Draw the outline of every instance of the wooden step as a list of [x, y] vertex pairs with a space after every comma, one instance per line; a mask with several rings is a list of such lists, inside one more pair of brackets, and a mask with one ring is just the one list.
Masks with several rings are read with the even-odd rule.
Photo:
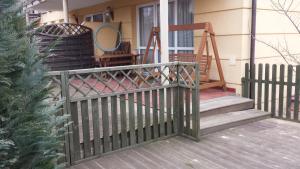
[[200, 123], [201, 135], [205, 135], [219, 131], [230, 128], [254, 122], [268, 118], [270, 118], [270, 113], [252, 109], [251, 109], [249, 110], [248, 110], [233, 112], [215, 115], [213, 116], [202, 117], [200, 120]]
[[226, 97], [215, 98], [217, 99], [212, 99], [207, 101], [203, 101], [203, 103], [200, 99], [200, 114], [201, 118], [204, 117], [208, 116], [212, 116], [218, 114], [226, 113], [231, 112], [246, 110], [254, 108], [254, 102], [250, 99], [237, 96], [224, 96]]

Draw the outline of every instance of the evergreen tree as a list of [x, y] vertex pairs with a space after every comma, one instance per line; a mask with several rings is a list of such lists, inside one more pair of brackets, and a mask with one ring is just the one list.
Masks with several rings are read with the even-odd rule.
[[47, 169], [64, 167], [58, 164], [58, 160], [64, 156], [60, 153], [63, 147], [62, 137], [64, 137], [64, 131], [65, 127], [58, 127], [63, 125], [67, 117], [58, 115], [60, 105], [55, 105], [50, 103], [50, 98], [48, 98], [50, 90], [49, 85], [49, 80], [45, 75], [46, 71], [42, 63], [42, 58], [38, 53], [32, 40], [32, 36], [27, 31], [25, 19], [18, 1], [8, 0], [0, 0], [0, 94], [0, 164], [0, 168], [12, 168], [19, 169], [36, 168]]

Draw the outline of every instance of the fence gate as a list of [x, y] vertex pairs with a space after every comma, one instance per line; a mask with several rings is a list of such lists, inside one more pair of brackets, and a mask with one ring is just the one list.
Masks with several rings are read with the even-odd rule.
[[199, 66], [194, 63], [185, 63], [173, 62], [175, 63], [142, 65], [76, 70], [48, 73], [52, 80], [53, 89], [53, 98], [58, 99], [65, 98], [64, 113], [71, 115], [72, 124], [69, 128], [69, 133], [66, 139], [66, 147], [67, 161], [69, 165], [75, 164], [85, 159], [97, 157], [112, 151], [170, 137], [176, 135], [185, 135], [199, 141], [199, 72]]

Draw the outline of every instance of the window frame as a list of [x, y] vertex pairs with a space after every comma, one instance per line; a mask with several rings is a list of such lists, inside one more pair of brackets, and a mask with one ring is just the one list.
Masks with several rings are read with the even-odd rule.
[[84, 16], [84, 21], [88, 21], [85, 19], [89, 17], [92, 19], [88, 22], [96, 22], [94, 20], [94, 16], [97, 15], [101, 14], [102, 16], [102, 21], [103, 23], [105, 18], [104, 17], [104, 13], [102, 12], [97, 12], [99, 13], [95, 13], [89, 14]]

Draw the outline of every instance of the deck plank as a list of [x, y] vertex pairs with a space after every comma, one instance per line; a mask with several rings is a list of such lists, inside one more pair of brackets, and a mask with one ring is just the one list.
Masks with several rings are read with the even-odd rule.
[[108, 155], [92, 161], [87, 161], [76, 166], [72, 166], [71, 169], [84, 168], [88, 169], [91, 168], [95, 169], [112, 168], [146, 168], [153, 169], [162, 168], [169, 169], [178, 168], [189, 169], [193, 168], [210, 169], [250, 169], [254, 168], [275, 169], [300, 169], [300, 155], [299, 151], [300, 143], [300, 124], [276, 119], [267, 119], [260, 121], [210, 134], [202, 137], [200, 142], [195, 142], [186, 138], [180, 137], [175, 137], [130, 149]]

